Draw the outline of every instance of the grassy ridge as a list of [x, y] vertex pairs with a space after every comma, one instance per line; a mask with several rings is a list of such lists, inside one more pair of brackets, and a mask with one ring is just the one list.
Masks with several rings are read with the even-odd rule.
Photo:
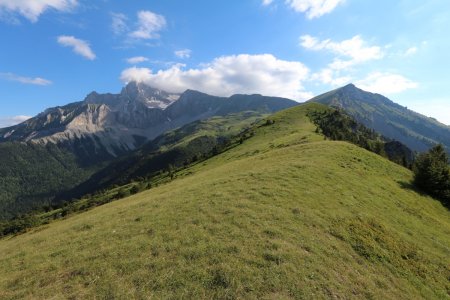
[[257, 129], [256, 134], [241, 145], [182, 172], [170, 183], [47, 226], [26, 234], [0, 241], [0, 298], [19, 299], [26, 297], [109, 298], [264, 298], [271, 299], [344, 297], [345, 298], [449, 298], [450, 254], [450, 213], [439, 202], [419, 194], [409, 188], [412, 175], [408, 170], [349, 143], [326, 141], [318, 134], [306, 115], [308, 111], [326, 109], [318, 105], [310, 104], [283, 111], [269, 118], [275, 123]]

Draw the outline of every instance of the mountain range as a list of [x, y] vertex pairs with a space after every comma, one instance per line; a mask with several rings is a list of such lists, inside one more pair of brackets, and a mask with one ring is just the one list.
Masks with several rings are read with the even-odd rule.
[[69, 149], [85, 161], [96, 162], [117, 157], [135, 149], [150, 140], [167, 131], [197, 120], [204, 119], [217, 115], [221, 115], [248, 110], [270, 113], [296, 105], [295, 101], [287, 99], [257, 95], [234, 95], [228, 98], [212, 96], [192, 90], [188, 90], [181, 94], [173, 94], [136, 82], [129, 82], [119, 94], [99, 94], [95, 92], [90, 93], [84, 100], [59, 107], [50, 108], [21, 124], [0, 130], [0, 142], [13, 141], [27, 142], [44, 145], [51, 143], [59, 145]]
[[[20, 124], [0, 130], [0, 219], [9, 219], [32, 210], [56, 205], [111, 186], [124, 184], [132, 180], [156, 175], [173, 167], [177, 168], [211, 156], [219, 149], [225, 149], [231, 141], [242, 140], [242, 136], [253, 122], [275, 112], [298, 105], [295, 101], [283, 98], [258, 95], [234, 95], [227, 98], [208, 95], [197, 91], [188, 90], [181, 94], [169, 93], [138, 82], [130, 82], [117, 94], [99, 94], [93, 91], [84, 100], [59, 107], [51, 108]], [[357, 121], [392, 141], [383, 146], [387, 156], [408, 165], [412, 159], [411, 151], [407, 147], [415, 151], [424, 151], [436, 143], [441, 143], [450, 150], [450, 128], [431, 119], [409, 110], [380, 95], [366, 92], [351, 84], [318, 96], [310, 100], [341, 110]]]

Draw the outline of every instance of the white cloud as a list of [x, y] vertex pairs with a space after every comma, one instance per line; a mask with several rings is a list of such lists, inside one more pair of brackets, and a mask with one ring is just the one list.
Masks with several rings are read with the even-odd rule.
[[262, 3], [262, 5], [266, 6], [271, 4], [274, 0], [263, 0]]
[[407, 56], [411, 56], [417, 53], [418, 49], [417, 47], [410, 47], [410, 48], [406, 50], [404, 55]]
[[90, 60], [94, 60], [96, 57], [95, 53], [92, 51], [90, 47], [88, 42], [84, 41], [85, 40], [78, 39], [72, 36], [59, 36], [57, 39], [58, 43], [66, 47], [72, 47], [74, 52]]
[[130, 33], [130, 37], [137, 39], [156, 39], [160, 37], [158, 32], [162, 30], [166, 25], [166, 21], [164, 16], [156, 14], [150, 11], [138, 11], [138, 22], [137, 29]]
[[112, 30], [114, 34], [119, 35], [127, 31], [128, 31], [128, 27], [126, 23], [127, 19], [127, 18], [124, 14], [118, 13], [111, 13], [112, 22], [111, 27]]
[[136, 64], [148, 61], [149, 59], [147, 57], [139, 56], [135, 56], [137, 57], [133, 57], [126, 59], [127, 63], [132, 64]]
[[[150, 83], [150, 81], [154, 80], [154, 78], [155, 74], [153, 74], [151, 69], [143, 67], [132, 67], [126, 69], [122, 71], [120, 79], [125, 83], [132, 82], [132, 81]], [[165, 89], [169, 91], [175, 92], [176, 91], [171, 88]], [[160, 73], [164, 72], [168, 72], [166, 71], [159, 71]], [[178, 91], [182, 91], [179, 89], [175, 90]]]
[[39, 85], [43, 86], [52, 84], [53, 83], [49, 80], [39, 77], [31, 78], [33, 77], [27, 77], [21, 76], [11, 73], [0, 73], [0, 78], [7, 80], [19, 82], [25, 84]]
[[179, 50], [174, 52], [174, 53], [177, 57], [182, 59], [189, 58], [191, 55], [192, 51], [189, 49], [182, 49], [184, 50]]
[[[357, 35], [350, 39], [339, 42], [334, 42], [329, 39], [323, 40], [322, 41], [309, 35], [304, 35], [300, 37], [301, 43], [300, 43], [304, 48], [315, 51], [326, 50], [335, 54], [338, 56], [334, 60], [329, 66], [332, 69], [339, 70], [346, 69], [354, 65], [372, 60], [381, 59], [384, 55], [381, 47], [377, 46], [366, 46], [367, 42], [362, 39], [359, 35]], [[345, 56], [345, 60], [341, 58]]]
[[409, 89], [415, 89], [418, 85], [417, 83], [401, 75], [397, 74], [387, 73], [375, 72], [368, 75], [365, 79], [355, 82], [356, 85], [362, 89], [368, 91], [375, 93], [384, 94], [393, 94], [402, 92]]
[[335, 9], [338, 5], [342, 4], [345, 0], [286, 0], [287, 4], [296, 11], [299, 12], [306, 13], [307, 18], [310, 19], [317, 18], [329, 13]]
[[0, 128], [3, 128], [15, 125], [23, 122], [30, 118], [31, 118], [31, 116], [17, 115], [19, 116], [5, 117], [0, 117]]
[[19, 14], [26, 18], [32, 22], [38, 21], [40, 15], [49, 9], [53, 9], [59, 11], [69, 11], [75, 7], [78, 3], [78, 0], [0, 0], [0, 14]]
[[327, 67], [312, 75], [312, 80], [317, 80], [325, 84], [329, 84], [333, 86], [337, 86], [342, 85], [351, 81], [351, 77], [341, 75], [342, 72], [352, 70], [354, 66], [373, 60], [377, 60], [385, 57], [381, 46], [371, 46], [358, 35], [346, 40], [336, 42], [329, 39], [321, 40], [315, 37], [308, 35], [304, 35], [300, 37], [300, 45], [306, 49], [314, 51], [326, 51], [335, 55], [334, 59], [327, 66]]
[[171, 92], [182, 92], [188, 89], [193, 89], [214, 95], [227, 96], [237, 93], [244, 93], [248, 94], [257, 93], [266, 95], [286, 97], [298, 100], [306, 100], [312, 97], [312, 94], [305, 91], [302, 84], [308, 77], [309, 71], [307, 67], [300, 62], [280, 60], [270, 54], [254, 55], [240, 54], [242, 55], [225, 56], [214, 59], [211, 63], [205, 64], [196, 69], [184, 69], [184, 65], [180, 64], [155, 72], [147, 68], [128, 68], [122, 72], [121, 77], [122, 82], [138, 81], [144, 82], [152, 86]]
[[314, 81], [318, 80], [322, 83], [327, 84], [334, 86], [341, 86], [346, 84], [347, 83], [351, 82], [351, 77], [347, 76], [338, 76], [336, 75], [334, 70], [327, 68], [325, 69], [324, 69], [319, 72], [312, 74], [311, 79]]

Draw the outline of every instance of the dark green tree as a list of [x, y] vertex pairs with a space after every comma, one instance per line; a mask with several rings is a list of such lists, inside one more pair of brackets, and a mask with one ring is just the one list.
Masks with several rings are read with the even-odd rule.
[[130, 195], [130, 190], [126, 189], [122, 187], [123, 188], [120, 188], [116, 195], [116, 198], [119, 199], [126, 197]]
[[133, 194], [139, 193], [141, 190], [139, 186], [138, 185], [134, 185], [130, 190], [130, 193]]
[[419, 155], [416, 160], [413, 167], [414, 175], [414, 184], [421, 189], [429, 194], [442, 200], [447, 206], [450, 205], [450, 178], [449, 159], [443, 145], [439, 144], [428, 151]]
[[168, 175], [169, 175], [171, 179], [173, 179], [175, 175], [175, 167], [171, 164], [169, 164], [167, 169], [168, 173]]

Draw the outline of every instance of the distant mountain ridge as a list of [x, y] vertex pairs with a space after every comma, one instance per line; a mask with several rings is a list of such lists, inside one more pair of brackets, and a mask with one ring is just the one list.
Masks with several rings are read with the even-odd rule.
[[99, 94], [95, 92], [90, 93], [84, 100], [59, 107], [50, 108], [30, 119], [16, 126], [0, 129], [0, 142], [11, 141], [31, 142], [44, 145], [48, 143], [62, 145], [74, 151], [84, 159], [113, 158], [135, 149], [144, 143], [167, 131], [184, 125], [188, 123], [218, 115], [223, 115], [248, 110], [270, 113], [293, 106], [298, 103], [288, 99], [255, 95], [235, 95], [228, 98], [212, 96], [192, 90], [188, 90], [181, 94], [173, 94], [154, 88], [142, 83], [130, 82], [122, 90], [119, 94]]
[[[86, 162], [114, 158], [129, 152], [167, 131], [184, 125], [194, 121], [248, 110], [270, 113], [294, 106], [296, 102], [288, 99], [255, 95], [234, 95], [228, 98], [213, 96], [196, 91], [188, 90], [181, 94], [170, 93], [138, 82], [130, 82], [117, 94], [92, 92], [82, 101], [48, 109], [34, 117], [20, 124], [11, 127], [0, 129], [0, 142], [11, 141], [28, 142], [44, 145], [51, 143], [64, 146]], [[398, 105], [384, 96], [363, 91], [352, 84], [315, 97], [309, 101], [322, 103], [329, 106], [342, 108], [359, 122], [387, 137], [401, 142], [416, 151], [424, 151], [437, 143], [442, 143], [450, 154], [450, 127]]]
[[434, 119], [430, 118], [408, 109], [379, 94], [372, 93], [364, 91], [351, 84], [345, 86], [323, 94], [313, 98], [308, 101], [321, 103], [326, 105], [343, 109], [350, 115], [366, 126], [373, 129], [388, 138], [399, 141], [406, 145], [414, 151], [425, 151], [437, 143], [442, 143], [450, 154], [450, 127], [438, 122]]

